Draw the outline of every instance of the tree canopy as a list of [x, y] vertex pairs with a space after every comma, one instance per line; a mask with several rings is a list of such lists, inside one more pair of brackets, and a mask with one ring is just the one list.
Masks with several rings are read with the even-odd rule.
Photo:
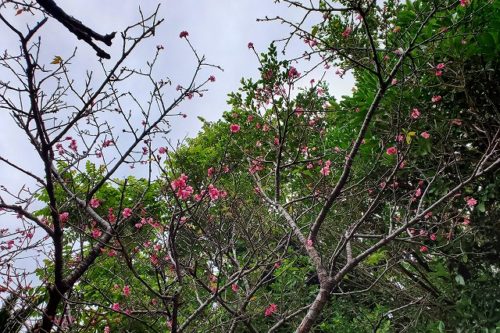
[[[71, 77], [71, 59], [55, 58], [51, 65], [38, 62], [37, 53], [42, 46], [34, 36], [43, 33], [44, 18], [38, 25], [20, 31], [0, 12], [3, 29], [19, 36], [21, 49], [6, 51], [0, 60], [5, 70], [15, 73], [18, 81], [0, 82], [2, 112], [13, 117], [37, 152], [45, 171], [40, 176], [0, 155], [0, 162], [20, 171], [37, 184], [37, 191], [27, 193], [1, 188], [0, 213], [18, 222], [0, 231], [1, 332], [71, 332], [500, 332], [499, 201], [500, 128], [499, 105], [500, 2], [485, 0], [381, 2], [355, 0], [298, 2], [283, 0], [304, 17], [299, 23], [283, 17], [265, 18], [290, 26], [291, 36], [260, 51], [250, 42], [247, 48], [255, 54], [260, 77], [241, 79], [241, 86], [228, 96], [228, 110], [218, 122], [203, 121], [202, 131], [178, 146], [168, 145], [169, 116], [179, 116], [177, 106], [203, 94], [216, 77], [200, 78], [200, 69], [210, 66], [191, 43], [187, 31], [180, 32], [198, 61], [189, 86], [174, 86], [167, 80], [155, 78], [155, 63], [164, 50], [160, 45], [143, 70], [127, 67], [136, 45], [153, 36], [161, 21], [154, 12], [122, 33], [123, 53], [105, 68], [102, 81], [89, 74], [82, 93]], [[353, 75], [356, 84], [351, 95], [336, 99], [327, 77]], [[122, 81], [140, 82], [145, 78], [151, 93], [145, 100], [119, 89]], [[149, 177], [117, 177], [118, 168], [149, 165]], [[0, 10], [48, 11], [29, 3], [5, 2]], [[308, 50], [297, 59], [287, 55], [287, 44], [298, 41], [306, 44]], [[36, 270], [28, 273], [18, 265], [25, 256], [38, 258]], [[34, 272], [39, 282], [33, 286], [26, 281]]]

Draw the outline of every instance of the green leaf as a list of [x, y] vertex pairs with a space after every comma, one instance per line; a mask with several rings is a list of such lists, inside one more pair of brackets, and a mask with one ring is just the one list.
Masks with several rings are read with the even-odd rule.
[[439, 321], [438, 325], [438, 329], [440, 333], [444, 333], [445, 331], [445, 325], [443, 321]]
[[457, 274], [455, 278], [455, 281], [460, 285], [465, 286], [465, 281], [462, 275], [458, 274]]

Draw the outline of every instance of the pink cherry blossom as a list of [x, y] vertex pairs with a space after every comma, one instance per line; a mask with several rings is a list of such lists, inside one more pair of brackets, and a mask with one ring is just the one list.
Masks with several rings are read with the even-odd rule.
[[214, 168], [212, 167], [210, 167], [207, 171], [207, 175], [209, 178], [213, 177], [213, 176], [215, 172]]
[[89, 203], [91, 207], [95, 209], [96, 208], [98, 208], [101, 204], [100, 200], [95, 198], [92, 198]]
[[437, 70], [435, 73], [435, 75], [439, 77], [442, 76], [443, 72], [441, 70]]
[[220, 192], [219, 191], [214, 185], [210, 184], [208, 187], [208, 192], [210, 197], [212, 201], [214, 201], [218, 200], [220, 196]]
[[129, 218], [132, 214], [132, 209], [130, 208], [124, 208], [123, 213], [122, 211], [122, 216], [125, 218]]
[[232, 291], [236, 293], [237, 291], [238, 293], [239, 288], [238, 284], [234, 283], [231, 285], [231, 287]]
[[209, 77], [209, 81], [214, 82], [216, 81], [216, 79], [214, 75], [212, 75]]
[[66, 223], [69, 219], [69, 214], [68, 212], [64, 212], [59, 214], [59, 219], [61, 223]]
[[346, 29], [342, 32], [342, 36], [345, 38], [349, 37], [350, 33], [351, 35], [352, 29], [351, 27], [346, 27]]
[[191, 186], [187, 186], [183, 188], [179, 188], [177, 192], [177, 196], [182, 200], [184, 201], [188, 199], [191, 196], [193, 192], [193, 188]]
[[422, 253], [427, 252], [428, 252], [428, 247], [424, 245], [420, 247], [420, 252], [424, 252]]
[[394, 155], [397, 154], [397, 148], [395, 147], [390, 147], [386, 150], [386, 154], [390, 155]]
[[473, 207], [477, 204], [477, 200], [475, 198], [471, 197], [472, 198], [467, 199], [467, 204], [469, 207]]
[[421, 137], [425, 138], [423, 139], [428, 139], [430, 138], [430, 134], [427, 132], [422, 132], [421, 135]]
[[447, 66], [443, 63], [439, 63], [436, 67], [437, 70], [441, 70], [445, 68]]
[[307, 247], [311, 247], [313, 246], [313, 242], [312, 239], [307, 239], [306, 241], [306, 245]]
[[417, 119], [419, 118], [421, 114], [419, 110], [417, 108], [413, 108], [410, 115], [412, 119]]
[[171, 185], [174, 191], [175, 190], [185, 187], [187, 182], [188, 178], [189, 177], [184, 174], [181, 174], [179, 178], [171, 182]]
[[71, 141], [69, 147], [69, 148], [75, 152], [77, 152], [78, 146], [77, 148], [77, 143], [75, 139], [71, 139]]
[[291, 80], [295, 79], [301, 76], [300, 75], [300, 74], [295, 67], [292, 66], [288, 71], [288, 78]]
[[118, 311], [116, 312], [120, 311], [120, 304], [118, 303], [113, 303], [111, 308], [112, 308], [113, 311]]
[[179, 38], [187, 38], [189, 35], [190, 34], [186, 31], [182, 31], [179, 35]]
[[104, 329], [104, 331], [102, 332], [106, 333], [110, 333], [111, 331], [109, 326], [105, 326]]
[[125, 285], [123, 288], [123, 295], [127, 297], [130, 296], [131, 292], [131, 289], [129, 285]]
[[240, 131], [240, 125], [236, 124], [231, 124], [230, 126], [230, 130], [232, 133], [236, 133]]
[[158, 151], [160, 155], [161, 154], [165, 154], [167, 152], [167, 148], [163, 147], [159, 147]]
[[470, 4], [470, 0], [460, 0], [460, 6], [465, 7], [469, 5]]
[[265, 316], [268, 317], [272, 316], [277, 310], [277, 305], [273, 303], [271, 303], [265, 310]]
[[61, 155], [62, 155], [66, 152], [65, 151], [62, 144], [61, 143], [57, 143], [56, 146], [57, 151], [58, 149], [58, 154]]
[[466, 218], [465, 217], [462, 223], [464, 225], [469, 225], [470, 223], [470, 219]]
[[443, 98], [439, 95], [436, 95], [432, 97], [431, 100], [434, 103], [439, 103], [442, 99]]
[[105, 148], [113, 145], [114, 143], [114, 141], [112, 140], [105, 140], [103, 143], [102, 147]]
[[430, 240], [435, 241], [436, 241], [437, 237], [436, 234], [432, 233], [429, 235]]
[[249, 50], [250, 49], [253, 49], [254, 48], [254, 44], [251, 42], [249, 42], [247, 46]]
[[330, 170], [331, 162], [329, 159], [328, 161], [326, 161], [324, 166], [321, 168], [320, 173], [324, 176], [328, 176], [330, 174]]
[[94, 238], [98, 238], [102, 235], [102, 231], [96, 228], [94, 228], [91, 233], [92, 237]]

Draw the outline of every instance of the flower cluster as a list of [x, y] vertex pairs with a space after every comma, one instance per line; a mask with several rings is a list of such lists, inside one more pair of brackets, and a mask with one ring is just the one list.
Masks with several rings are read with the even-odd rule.
[[186, 200], [191, 196], [193, 192], [193, 188], [192, 187], [187, 185], [188, 176], [184, 175], [186, 174], [181, 174], [181, 175], [178, 179], [174, 180], [171, 182], [171, 186], [174, 191], [177, 191], [176, 194], [178, 198], [185, 201]]

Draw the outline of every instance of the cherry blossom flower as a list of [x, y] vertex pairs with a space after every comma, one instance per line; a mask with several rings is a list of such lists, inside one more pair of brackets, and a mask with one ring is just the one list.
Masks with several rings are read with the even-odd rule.
[[57, 143], [56, 146], [57, 151], [58, 149], [58, 154], [61, 155], [62, 155], [66, 152], [65, 151], [62, 144], [61, 143]]
[[417, 119], [419, 118], [421, 114], [419, 110], [417, 108], [413, 108], [410, 115], [412, 119]]
[[101, 204], [100, 200], [95, 198], [92, 198], [89, 203], [91, 207], [95, 209], [96, 208], [98, 208]]
[[176, 189], [182, 188], [186, 186], [186, 183], [188, 178], [189, 177], [184, 174], [180, 174], [182, 175], [177, 179], [171, 182], [171, 187], [172, 185], [173, 190], [178, 190]]
[[98, 238], [102, 235], [102, 231], [96, 228], [94, 228], [91, 233], [92, 237], [94, 238]]
[[422, 132], [421, 135], [421, 137], [425, 138], [423, 139], [428, 139], [430, 138], [430, 134], [427, 132]]
[[158, 151], [160, 155], [161, 154], [165, 154], [167, 152], [167, 148], [163, 147], [159, 147]]
[[214, 82], [216, 81], [216, 79], [214, 75], [212, 75], [209, 77], [209, 81]]
[[190, 34], [186, 31], [182, 31], [179, 35], [179, 38], [187, 38], [189, 35]]
[[288, 71], [288, 78], [291, 80], [295, 79], [301, 76], [300, 75], [300, 74], [295, 67], [292, 66]]
[[431, 100], [434, 103], [439, 103], [442, 99], [443, 98], [439, 95], [436, 95], [432, 97]]
[[445, 68], [447, 66], [443, 63], [439, 63], [436, 67], [437, 70], [441, 70]]
[[123, 209], [122, 215], [125, 219], [130, 217], [132, 214], [132, 209], [130, 208], [124, 208], [124, 211]]
[[386, 154], [390, 155], [394, 155], [397, 154], [397, 148], [395, 147], [390, 147], [386, 150]]
[[177, 192], [177, 196], [182, 200], [184, 201], [188, 199], [192, 194], [193, 193], [193, 189], [191, 186], [187, 186], [183, 188], [178, 190]]
[[129, 285], [125, 285], [123, 288], [123, 295], [127, 297], [129, 297], [131, 293], [131, 289]]
[[250, 174], [255, 174], [255, 173], [264, 169], [264, 166], [263, 166], [261, 161], [259, 160], [252, 160], [251, 165], [251, 167], [249, 169]]
[[329, 160], [327, 161], [326, 161], [324, 166], [321, 168], [320, 173], [324, 176], [328, 176], [330, 173], [330, 169], [331, 161]]
[[78, 146], [77, 148], [77, 143], [75, 139], [71, 139], [71, 141], [69, 147], [69, 148], [75, 152], [77, 152]]
[[111, 308], [112, 308], [113, 311], [118, 311], [116, 312], [120, 311], [120, 304], [118, 303], [113, 303]]
[[422, 253], [427, 252], [428, 252], [428, 247], [424, 245], [420, 247], [420, 252], [424, 252]]
[[470, 219], [466, 218], [465, 217], [462, 223], [464, 225], [469, 225], [470, 223]]
[[116, 221], [116, 217], [113, 212], [113, 209], [111, 208], [109, 208], [108, 213], [108, 221], [111, 223], [115, 223]]
[[231, 124], [230, 126], [230, 130], [232, 133], [236, 133], [240, 131], [240, 125], [236, 124]]
[[462, 124], [462, 120], [460, 119], [453, 119], [451, 122], [451, 124], [458, 126], [461, 126]]
[[105, 326], [104, 329], [104, 331], [102, 332], [106, 333], [110, 333], [111, 331], [109, 326]]
[[231, 287], [232, 291], [236, 293], [237, 291], [238, 293], [239, 288], [238, 284], [234, 283], [231, 285]]
[[102, 147], [104, 148], [114, 145], [114, 141], [112, 140], [105, 140], [103, 143]]
[[207, 172], [207, 176], [210, 178], [213, 177], [214, 173], [215, 173], [215, 171], [213, 167], [209, 167], [211, 168], [208, 168]]
[[219, 191], [214, 185], [210, 184], [208, 187], [208, 192], [210, 197], [212, 201], [218, 200], [220, 196], [220, 192]]
[[469, 5], [470, 4], [470, 0], [460, 0], [460, 6], [465, 7]]
[[346, 27], [346, 29], [342, 32], [342, 36], [345, 38], [349, 37], [350, 33], [351, 35], [352, 29], [351, 27]]
[[312, 239], [307, 239], [306, 242], [306, 247], [311, 247], [313, 246], [313, 242]]
[[61, 223], [66, 223], [69, 219], [69, 214], [68, 212], [64, 212], [59, 214], [59, 219]]
[[254, 49], [254, 44], [251, 42], [249, 42], [247, 46], [249, 50], [250, 49]]
[[430, 240], [435, 241], [436, 241], [437, 237], [436, 234], [432, 233], [429, 235]]
[[467, 205], [470, 207], [475, 207], [473, 206], [477, 205], [477, 200], [475, 198], [471, 197], [472, 198], [467, 199]]
[[399, 81], [395, 78], [393, 78], [391, 82], [392, 85], [396, 85], [398, 82]]
[[277, 305], [273, 303], [271, 303], [265, 310], [265, 316], [268, 317], [272, 316], [277, 310]]

